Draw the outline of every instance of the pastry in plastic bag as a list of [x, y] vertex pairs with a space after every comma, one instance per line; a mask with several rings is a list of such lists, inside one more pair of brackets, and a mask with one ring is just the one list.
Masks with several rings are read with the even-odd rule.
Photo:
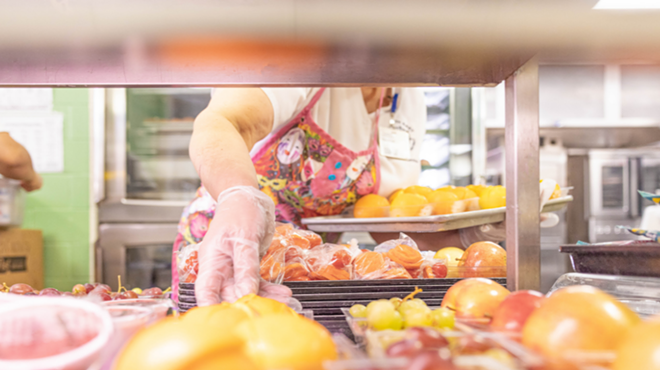
[[388, 269], [388, 264], [386, 259], [382, 253], [367, 251], [369, 252], [364, 252], [355, 258], [353, 262], [355, 274], [357, 279], [376, 279], [380, 278], [383, 272]]

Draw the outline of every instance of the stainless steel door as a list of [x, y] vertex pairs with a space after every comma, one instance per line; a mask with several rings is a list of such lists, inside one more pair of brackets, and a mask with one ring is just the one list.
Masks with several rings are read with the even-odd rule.
[[611, 217], [616, 218], [627, 217], [630, 212], [630, 173], [629, 158], [624, 152], [614, 151], [590, 151], [589, 156], [590, 200], [590, 215], [593, 217]]
[[210, 89], [177, 88], [145, 89], [106, 89], [106, 125], [105, 200], [99, 205], [99, 222], [177, 222], [183, 208], [193, 196], [199, 184], [199, 179], [189, 158], [187, 149], [195, 116], [204, 108], [210, 99]]
[[171, 285], [171, 250], [177, 234], [177, 224], [101, 224], [97, 252], [97, 257], [100, 261], [101, 271], [98, 273], [103, 283], [110, 285], [113, 289], [117, 289], [118, 281], [117, 277], [122, 276], [122, 285], [130, 289], [135, 287], [146, 288], [157, 286], [163, 289]]

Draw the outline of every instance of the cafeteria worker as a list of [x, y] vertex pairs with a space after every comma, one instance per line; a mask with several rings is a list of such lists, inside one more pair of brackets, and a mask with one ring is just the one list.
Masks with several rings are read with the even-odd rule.
[[[278, 299], [292, 294], [287, 287], [268, 283], [260, 279], [259, 270], [260, 258], [268, 248], [275, 229], [275, 220], [300, 225], [301, 218], [339, 214], [363, 195], [375, 193], [386, 197], [395, 190], [417, 184], [420, 172], [420, 149], [425, 132], [426, 110], [423, 93], [417, 88], [231, 88], [215, 89], [208, 107], [199, 114], [195, 121], [189, 152], [202, 183], [196, 197], [183, 212], [174, 246], [173, 266], [176, 266], [176, 253], [188, 244], [199, 243], [199, 269], [195, 291], [198, 305], [202, 306], [227, 301], [232, 302], [244, 295], [253, 293]], [[450, 233], [442, 238], [446, 244], [460, 245], [458, 233]], [[173, 288], [178, 288], [177, 270], [173, 268]]]

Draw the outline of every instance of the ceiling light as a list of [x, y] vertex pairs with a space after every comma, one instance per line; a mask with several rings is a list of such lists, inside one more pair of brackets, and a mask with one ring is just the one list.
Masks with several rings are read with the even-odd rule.
[[599, 0], [599, 2], [595, 5], [593, 9], [660, 9], [660, 0]]

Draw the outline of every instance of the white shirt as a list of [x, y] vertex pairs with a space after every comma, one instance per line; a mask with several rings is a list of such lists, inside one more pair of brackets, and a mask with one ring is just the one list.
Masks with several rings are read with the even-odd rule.
[[[357, 152], [367, 149], [371, 145], [372, 126], [376, 113], [368, 114], [360, 88], [327, 88], [311, 111], [314, 121], [335, 139], [351, 150]], [[411, 160], [402, 160], [379, 155], [381, 171], [381, 179], [378, 193], [383, 196], [388, 196], [397, 189], [417, 184], [420, 173], [420, 150], [425, 132], [426, 112], [423, 92], [413, 88], [396, 88], [395, 92], [400, 94], [394, 118], [405, 125], [402, 129], [409, 132], [411, 148]], [[262, 88], [272, 103], [274, 113], [273, 134], [299, 113], [312, 99], [319, 88]], [[390, 127], [391, 112], [389, 107], [381, 109], [379, 127]], [[256, 153], [268, 137], [255, 145], [252, 152]]]

